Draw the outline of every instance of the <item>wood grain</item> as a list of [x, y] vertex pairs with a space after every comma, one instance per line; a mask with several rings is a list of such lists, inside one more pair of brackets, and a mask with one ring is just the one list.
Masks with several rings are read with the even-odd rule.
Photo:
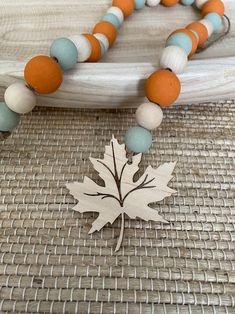
[[[19, 1], [13, 0], [2, 1], [0, 3], [0, 40], [1, 44], [0, 55], [0, 60], [16, 60], [23, 61], [36, 54], [43, 53], [48, 53], [51, 42], [56, 38], [62, 36], [67, 36], [84, 32], [89, 32], [95, 24], [106, 11], [110, 5], [112, 0], [66, 0], [68, 1], [60, 0], [53, 1], [43, 0], [23, 0]], [[185, 26], [188, 23], [199, 18], [199, 12], [191, 7], [187, 7], [180, 5], [170, 8], [166, 8], [160, 5], [154, 8], [145, 7], [143, 10], [138, 11], [125, 22], [120, 29], [117, 41], [102, 61], [105, 62], [146, 62], [155, 63], [158, 61], [161, 49], [164, 45], [165, 40], [170, 33], [177, 28]], [[232, 56], [235, 55], [235, 33], [232, 26], [232, 32], [223, 42], [212, 47], [194, 58], [201, 59], [216, 57]], [[235, 0], [224, 0], [226, 7], [226, 13], [230, 18], [233, 26], [235, 23]]]
[[119, 236], [116, 247], [115, 252], [119, 251], [123, 240], [125, 223], [125, 215], [128, 215], [131, 219], [136, 219], [140, 218], [146, 221], [152, 221], [164, 223], [168, 223], [158, 212], [148, 205], [160, 201], [178, 192], [167, 185], [171, 181], [176, 162], [165, 163], [156, 168], [149, 165], [145, 172], [140, 175], [138, 180], [134, 180], [134, 176], [140, 169], [139, 165], [142, 159], [142, 154], [138, 154], [132, 157], [132, 162], [128, 163], [127, 153], [124, 144], [119, 144], [116, 138], [112, 137], [109, 146], [105, 146], [105, 153], [103, 159], [90, 158], [92, 165], [104, 182], [102, 186], [97, 184], [87, 176], [84, 177], [83, 182], [76, 182], [65, 184], [70, 193], [78, 202], [73, 210], [81, 213], [90, 212], [95, 212], [99, 214], [92, 224], [89, 234], [99, 231], [108, 223], [113, 224], [117, 218], [121, 216], [122, 221]]
[[[144, 85], [145, 79], [150, 73], [154, 71], [155, 66], [149, 63], [112, 63], [102, 64], [98, 63], [96, 64], [79, 64], [76, 69], [65, 75], [64, 82], [58, 92], [44, 97], [38, 97], [39, 104], [47, 106], [62, 107], [68, 107], [99, 108], [134, 107], [144, 100]], [[235, 57], [225, 58], [191, 61], [184, 74], [180, 76], [182, 87], [182, 92], [177, 103], [185, 104], [190, 103], [206, 102], [218, 100], [235, 98]], [[24, 79], [22, 70], [25, 63], [0, 61], [0, 81], [2, 86], [7, 86], [19, 79]], [[1, 86], [0, 94], [3, 95], [5, 88]]]
[[[170, 32], [198, 18], [198, 12], [190, 7], [185, 7], [178, 5], [173, 8], [165, 8], [161, 6], [154, 8], [146, 8], [138, 12], [126, 21], [121, 29], [117, 42], [104, 58], [100, 64], [79, 64], [75, 70], [65, 75], [65, 81], [59, 92], [45, 97], [39, 97], [39, 105], [66, 107], [119, 107], [136, 106], [143, 98], [143, 86], [144, 80], [157, 66], [158, 60], [166, 38]], [[2, 98], [5, 88], [17, 79], [22, 79], [22, 72], [26, 60], [36, 54], [47, 54], [51, 43], [54, 38], [89, 31], [110, 5], [110, 0], [89, 1], [81, 0], [69, 0], [65, 2], [61, 0], [54, 1], [40, 0], [23, 0], [19, 2], [9, 0], [0, 4], [0, 39], [1, 43], [0, 58], [0, 97]], [[185, 103], [213, 101], [235, 97], [234, 83], [235, 79], [235, 52], [235, 34], [232, 26], [231, 33], [226, 39], [194, 57], [199, 60], [190, 62], [186, 72], [181, 76], [182, 84], [182, 95], [177, 103]], [[227, 14], [231, 19], [232, 25], [235, 21], [235, 0], [225, 0]], [[221, 57], [221, 59], [209, 60], [216, 57]]]

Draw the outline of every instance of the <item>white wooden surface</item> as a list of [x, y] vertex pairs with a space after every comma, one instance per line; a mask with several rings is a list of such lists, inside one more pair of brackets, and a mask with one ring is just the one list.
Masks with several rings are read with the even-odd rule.
[[[189, 22], [195, 20], [199, 17], [198, 12], [190, 7], [177, 6], [172, 8], [165, 8], [161, 6], [154, 8], [146, 8], [138, 12], [125, 22], [121, 29], [116, 43], [104, 58], [100, 64], [79, 64], [75, 70], [65, 75], [65, 82], [57, 93], [44, 97], [39, 97], [39, 104], [51, 106], [82, 107], [119, 107], [136, 106], [143, 98], [143, 81], [157, 66], [160, 53], [167, 35], [176, 28], [185, 26]], [[50, 44], [54, 38], [89, 31], [109, 7], [111, 0], [71, 0], [65, 1], [59, 0], [55, 1], [41, 0], [23, 0], [19, 2], [15, 0], [0, 0], [0, 98], [2, 98], [5, 89], [10, 83], [22, 78], [24, 65], [27, 60], [34, 55], [44, 53], [48, 54]], [[188, 103], [221, 100], [235, 97], [235, 46], [233, 26], [235, 20], [235, 0], [225, 0], [226, 14], [230, 17], [232, 24], [232, 30], [228, 37], [201, 54], [194, 56], [199, 61], [191, 61], [185, 73], [181, 76], [182, 86], [182, 93], [178, 103]]]

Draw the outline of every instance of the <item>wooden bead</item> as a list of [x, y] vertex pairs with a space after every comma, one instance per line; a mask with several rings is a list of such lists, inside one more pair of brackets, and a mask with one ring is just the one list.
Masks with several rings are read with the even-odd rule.
[[210, 21], [212, 23], [213, 27], [213, 31], [216, 32], [220, 31], [220, 30], [222, 26], [222, 18], [219, 14], [215, 13], [210, 13], [206, 15], [205, 15], [204, 19], [206, 19]]
[[181, 89], [181, 85], [179, 80], [177, 76], [172, 72], [168, 70], [159, 70], [150, 75], [150, 76], [147, 80], [145, 86], [145, 90], [146, 96], [149, 100], [151, 102], [158, 104], [162, 107], [166, 107], [169, 106], [175, 102], [179, 96]]
[[152, 141], [152, 136], [150, 132], [146, 129], [139, 126], [134, 127], [130, 128], [129, 128], [125, 136], [125, 142], [127, 149], [135, 153], [142, 153], [146, 151], [151, 147]]
[[186, 53], [188, 55], [191, 53], [192, 49], [192, 42], [190, 37], [184, 33], [180, 32], [179, 32], [170, 36], [167, 40], [165, 45], [166, 47], [171, 46], [178, 46], [182, 48]]
[[31, 90], [27, 87], [26, 87], [25, 83], [21, 82], [18, 82], [11, 85], [7, 88], [5, 92], [4, 97], [5, 102], [10, 109], [15, 112], [21, 114], [25, 114], [31, 112], [36, 105], [36, 97], [32, 90]]
[[109, 46], [111, 47], [115, 41], [117, 36], [117, 32], [115, 27], [112, 23], [105, 21], [100, 21], [102, 22], [97, 23], [94, 28], [93, 30], [93, 34], [98, 33], [100, 33], [104, 35], [108, 38], [109, 42]]
[[91, 43], [90, 42], [87, 37], [82, 34], [78, 34], [80, 35], [74, 35], [69, 37], [69, 38], [75, 45], [78, 51], [78, 57], [77, 61], [80, 62], [84, 62], [88, 60], [91, 55], [92, 49]]
[[116, 6], [116, 7], [113, 6], [111, 7], [107, 10], [107, 13], [110, 13], [115, 15], [118, 19], [120, 23], [121, 24], [122, 24], [124, 20], [124, 16], [123, 12], [120, 8]]
[[181, 0], [181, 4], [185, 5], [186, 6], [192, 5], [193, 4], [195, 0]]
[[195, 0], [195, 6], [199, 9], [203, 8], [201, 7], [209, 0]]
[[167, 48], [166, 46], [162, 52], [160, 59], [160, 67], [163, 69], [170, 69], [175, 73], [182, 73], [186, 67], [187, 66], [188, 58], [186, 53], [181, 47], [177, 46], [168, 46]]
[[91, 45], [92, 50], [91, 51], [90, 57], [87, 60], [87, 62], [98, 62], [101, 57], [101, 47], [99, 41], [94, 35], [90, 34], [83, 34], [89, 41]]
[[56, 38], [58, 39], [54, 40], [51, 46], [50, 51], [50, 55], [51, 57], [56, 59], [59, 64], [64, 71], [69, 70], [75, 67], [77, 62], [78, 56], [78, 52], [76, 47], [74, 43], [68, 38]]
[[134, 0], [113, 0], [113, 2], [112, 6], [114, 6], [119, 7], [122, 11], [123, 13], [125, 18], [127, 18], [131, 15], [133, 14], [134, 10]]
[[175, 5], [180, 1], [178, 0], [161, 0], [161, 4], [167, 7], [170, 7]]
[[62, 82], [63, 78], [62, 70], [60, 66], [54, 59], [47, 56], [40, 55], [33, 58], [27, 63], [24, 72], [24, 76], [25, 80], [29, 86], [33, 88], [37, 93], [44, 94], [49, 94], [55, 92], [60, 86]]
[[225, 9], [224, 7], [224, 3], [220, 0], [209, 0], [203, 5], [201, 13], [203, 17], [209, 13], [216, 13], [223, 17]]
[[149, 130], [153, 130], [160, 126], [161, 122], [162, 124], [163, 117], [163, 113], [161, 107], [153, 103], [147, 102], [149, 103], [144, 103], [139, 106], [136, 112], [136, 120], [138, 124], [139, 125]]
[[0, 131], [5, 131], [3, 132], [11, 131], [17, 127], [20, 122], [20, 116], [18, 113], [14, 112], [7, 106], [5, 102], [0, 102]]
[[107, 13], [102, 17], [101, 21], [103, 21], [110, 22], [116, 29], [117, 31], [120, 28], [121, 24], [119, 21], [120, 20], [116, 17], [117, 16], [111, 13]]
[[208, 34], [209, 36], [206, 26], [199, 22], [195, 22], [190, 24], [185, 28], [195, 31], [198, 34], [199, 40], [198, 46], [200, 47], [200, 46], [204, 45], [204, 44], [208, 38]]
[[158, 5], [160, 2], [160, 0], [147, 0], [146, 3], [146, 5], [150, 7], [154, 7]]
[[109, 47], [109, 42], [106, 36], [100, 33], [97, 33], [93, 35], [98, 39], [101, 44], [102, 45], [104, 45], [101, 47], [104, 47], [104, 51], [102, 51], [102, 56], [108, 51]]
[[198, 43], [199, 41], [197, 36], [190, 30], [185, 28], [180, 28], [182, 29], [178, 29], [172, 33], [169, 37], [174, 34], [177, 33], [183, 33], [189, 36], [192, 42], [192, 48], [190, 53], [188, 57], [191, 58], [195, 53], [198, 47]]
[[146, 1], [147, 0], [134, 0], [134, 4], [135, 10], [143, 9], [145, 7]]
[[204, 25], [207, 29], [208, 33], [208, 37], [210, 37], [212, 35], [213, 31], [214, 30], [213, 25], [211, 21], [206, 19], [202, 19], [201, 21], [200, 19], [200, 23]]

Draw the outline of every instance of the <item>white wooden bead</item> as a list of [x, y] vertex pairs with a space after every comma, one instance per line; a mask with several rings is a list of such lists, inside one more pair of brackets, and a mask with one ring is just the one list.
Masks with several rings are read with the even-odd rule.
[[78, 62], [84, 62], [90, 57], [92, 50], [92, 49], [91, 45], [89, 41], [84, 35], [80, 34], [78, 35], [74, 35], [69, 37], [70, 40], [74, 43], [77, 48], [78, 52]]
[[7, 88], [5, 92], [4, 97], [5, 102], [10, 109], [15, 112], [21, 114], [25, 114], [31, 112], [36, 105], [36, 96], [33, 92], [33, 91], [26, 87], [25, 83], [21, 82], [18, 82], [11, 85]]
[[159, 4], [161, 0], [147, 0], [146, 3], [146, 5], [150, 7], [154, 7], [158, 5]]
[[195, 0], [195, 4], [198, 9], [201, 9], [202, 7], [208, 0]]
[[150, 103], [144, 103], [140, 105], [137, 109], [136, 114], [136, 120], [139, 125], [149, 130], [152, 130], [158, 127], [161, 123], [163, 119], [163, 113], [161, 107], [153, 103], [149, 102]]
[[201, 19], [203, 20], [198, 21], [205, 26], [207, 29], [209, 38], [212, 34], [214, 29], [213, 25], [211, 21], [206, 19]]
[[172, 70], [175, 73], [182, 73], [184, 70], [186, 68], [188, 59], [187, 54], [181, 47], [177, 46], [168, 46], [167, 48], [166, 46], [162, 52], [160, 59], [160, 67], [164, 69], [168, 68]]
[[103, 34], [101, 33], [95, 33], [94, 36], [101, 42], [102, 42], [105, 48], [105, 53], [109, 48], [109, 42], [108, 38]]
[[111, 7], [107, 10], [107, 13], [110, 13], [115, 15], [118, 19], [121, 25], [123, 23], [124, 19], [124, 15], [122, 11], [119, 7], [113, 6]]
[[197, 41], [198, 43], [199, 41], [199, 36], [197, 32], [193, 30], [190, 29], [191, 32], [194, 33], [195, 37], [196, 35]]

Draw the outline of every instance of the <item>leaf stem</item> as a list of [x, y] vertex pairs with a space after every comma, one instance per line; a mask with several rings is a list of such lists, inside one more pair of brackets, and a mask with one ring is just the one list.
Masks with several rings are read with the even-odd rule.
[[120, 202], [121, 207], [123, 207], [122, 195], [121, 190], [121, 179], [122, 173], [125, 167], [125, 164], [121, 172], [121, 175], [119, 179], [118, 173], [116, 161], [114, 146], [113, 142], [111, 143], [112, 149], [113, 160], [114, 166], [114, 177], [118, 191]]
[[121, 214], [121, 220], [122, 218], [121, 222], [121, 226], [120, 233], [117, 244], [115, 250], [116, 253], [120, 248], [123, 240], [124, 231], [124, 227], [125, 221], [124, 213]]

